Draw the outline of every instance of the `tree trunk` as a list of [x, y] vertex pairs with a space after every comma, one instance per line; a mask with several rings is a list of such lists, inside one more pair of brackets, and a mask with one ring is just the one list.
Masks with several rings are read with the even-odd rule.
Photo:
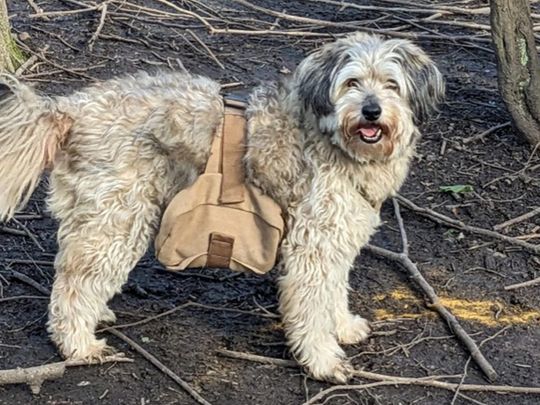
[[524, 138], [534, 145], [540, 143], [540, 60], [535, 45], [529, 0], [491, 0], [491, 16], [492, 34], [497, 56], [499, 89], [513, 121], [515, 127]]
[[0, 0], [0, 72], [4, 71], [13, 72], [20, 64], [23, 58], [11, 35], [7, 11], [6, 0]]

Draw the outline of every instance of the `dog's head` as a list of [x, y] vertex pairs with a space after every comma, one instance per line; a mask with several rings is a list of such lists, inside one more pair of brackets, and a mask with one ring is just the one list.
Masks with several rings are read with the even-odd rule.
[[321, 132], [330, 136], [333, 142], [353, 158], [359, 161], [382, 160], [399, 154], [412, 143], [417, 132], [416, 126], [427, 118], [444, 96], [444, 84], [441, 74], [431, 59], [419, 48], [409, 41], [397, 39], [384, 40], [379, 37], [363, 34], [355, 34], [324, 46], [304, 60], [295, 72], [294, 80], [304, 115], [315, 120]]

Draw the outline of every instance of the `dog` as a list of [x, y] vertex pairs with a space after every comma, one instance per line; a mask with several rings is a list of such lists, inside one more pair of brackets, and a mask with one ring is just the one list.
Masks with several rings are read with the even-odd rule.
[[[379, 213], [382, 202], [397, 191], [405, 180], [420, 134], [418, 126], [436, 110], [444, 95], [444, 81], [435, 64], [420, 48], [408, 41], [356, 33], [325, 45], [302, 61], [289, 78], [256, 88], [250, 96], [247, 111], [247, 151], [244, 160], [247, 180], [274, 199], [284, 211], [288, 231], [280, 247], [279, 304], [287, 339], [294, 357], [315, 378], [343, 384], [350, 378], [352, 369], [340, 345], [361, 343], [371, 332], [367, 320], [350, 312], [348, 305], [348, 274], [356, 257], [380, 223]], [[64, 357], [73, 359], [98, 360], [112, 351], [104, 339], [97, 339], [94, 332], [99, 322], [115, 322], [115, 316], [106, 303], [118, 292], [157, 232], [163, 211], [176, 193], [193, 183], [206, 166], [213, 134], [222, 119], [223, 103], [219, 84], [205, 77], [185, 73], [165, 72], [155, 75], [142, 73], [98, 83], [68, 96], [50, 98], [37, 94], [32, 88], [5, 74], [0, 83], [0, 219], [8, 219], [28, 201], [44, 170], [51, 170], [48, 203], [51, 213], [59, 221], [56, 272], [49, 308], [48, 331]]]

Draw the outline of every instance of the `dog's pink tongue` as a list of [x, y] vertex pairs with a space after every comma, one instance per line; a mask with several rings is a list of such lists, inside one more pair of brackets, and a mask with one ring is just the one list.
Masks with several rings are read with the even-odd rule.
[[379, 127], [377, 126], [365, 126], [367, 127], [363, 127], [359, 128], [359, 132], [365, 137], [369, 137], [368, 138], [376, 136], [379, 129]]

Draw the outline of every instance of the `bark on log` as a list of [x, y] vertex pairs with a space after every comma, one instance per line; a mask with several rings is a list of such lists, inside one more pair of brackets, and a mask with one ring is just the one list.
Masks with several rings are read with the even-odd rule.
[[6, 0], [0, 0], [0, 72], [15, 72], [15, 69], [23, 62], [23, 57], [20, 51], [16, 45], [11, 35], [10, 27], [7, 10]]
[[536, 49], [529, 0], [491, 0], [491, 14], [492, 36], [497, 56], [499, 90], [513, 121], [515, 127], [523, 137], [533, 145], [540, 143], [540, 60]]

